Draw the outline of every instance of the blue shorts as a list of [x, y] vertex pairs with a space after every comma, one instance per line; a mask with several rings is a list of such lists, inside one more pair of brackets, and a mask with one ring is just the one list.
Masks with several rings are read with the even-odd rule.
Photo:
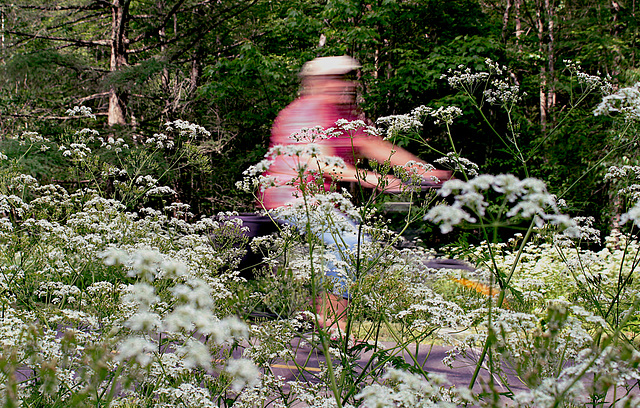
[[[338, 261], [338, 265], [330, 259], [325, 266], [324, 275], [330, 278], [334, 284], [334, 293], [341, 294], [346, 300], [351, 298], [347, 287], [356, 279], [349, 266], [351, 261], [357, 254], [359, 245], [371, 242], [371, 238], [367, 235], [360, 233], [358, 224], [341, 212], [335, 210], [327, 215], [323, 222], [314, 222], [311, 226], [312, 233], [323, 242], [327, 253]], [[301, 233], [306, 231], [306, 221], [289, 217], [282, 217], [275, 215], [277, 219], [295, 227]]]

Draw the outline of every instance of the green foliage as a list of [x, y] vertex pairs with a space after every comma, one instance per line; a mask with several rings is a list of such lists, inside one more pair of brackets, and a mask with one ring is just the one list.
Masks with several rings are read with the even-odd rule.
[[[451, 127], [461, 153], [489, 172], [526, 175], [501, 138], [510, 133], [504, 111], [485, 104], [481, 114], [470, 101], [452, 92], [440, 75], [460, 65], [481, 71], [485, 57], [509, 66], [509, 79], [527, 93], [514, 116], [521, 148], [530, 152], [524, 159], [529, 173], [549, 181], [559, 195], [594, 163], [593, 151], [601, 152], [609, 132], [593, 120], [562, 120], [589, 112], [598, 101], [596, 96], [588, 97], [575, 112], [572, 97], [579, 87], [566, 81], [565, 58], [581, 62], [584, 72], [609, 74], [621, 86], [634, 82], [638, 25], [631, 6], [614, 7], [597, 0], [549, 5], [527, 1], [516, 4], [502, 2], [484, 3], [472, 0], [384, 1], [370, 3], [348, 0], [325, 2], [310, 1], [194, 2], [130, 3], [124, 37], [128, 42], [123, 66], [110, 70], [111, 9], [102, 4], [50, 0], [46, 2], [28, 1], [2, 10], [6, 18], [0, 80], [0, 139], [28, 128], [53, 138], [63, 134], [62, 111], [81, 103], [97, 112], [101, 129], [111, 85], [121, 90], [127, 125], [107, 130], [128, 141], [148, 139], [165, 122], [179, 117], [203, 125], [213, 135], [198, 144], [215, 171], [199, 175], [176, 172], [174, 188], [199, 213], [231, 208], [249, 210], [254, 206], [250, 198], [232, 187], [248, 164], [258, 161], [267, 149], [271, 124], [279, 110], [294, 98], [298, 89], [296, 75], [302, 64], [316, 56], [346, 54], [356, 57], [363, 67], [359, 76], [362, 112], [370, 118], [406, 112], [420, 105], [435, 107], [457, 105], [465, 115]], [[590, 187], [568, 192], [575, 212], [597, 216], [606, 225], [605, 190], [596, 171], [589, 172]], [[429, 141], [429, 148], [406, 137], [398, 143], [432, 162], [448, 147], [447, 135], [437, 126], [426, 123], [419, 137]], [[543, 125], [540, 113], [541, 90], [553, 97]], [[39, 174], [44, 173], [39, 163], [25, 161]], [[492, 131], [482, 114], [497, 128]]]
[[139, 64], [124, 68], [111, 73], [105, 78], [105, 82], [110, 86], [114, 86], [121, 90], [134, 90], [143, 89], [143, 85], [150, 81], [155, 81], [159, 79], [159, 74], [165, 69], [171, 67], [156, 59], [148, 59], [150, 60], [143, 61]]

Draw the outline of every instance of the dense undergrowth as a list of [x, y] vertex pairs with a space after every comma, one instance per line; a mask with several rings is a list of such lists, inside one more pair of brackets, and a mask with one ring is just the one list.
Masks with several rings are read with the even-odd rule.
[[[445, 234], [457, 228], [474, 230], [482, 243], [447, 246], [445, 256], [467, 262], [471, 269], [433, 269], [428, 266], [435, 252], [418, 242], [407, 242], [387, 225], [378, 207], [382, 195], [361, 196], [356, 207], [346, 191], [323, 192], [320, 184], [308, 184], [301, 204], [283, 210], [279, 217], [294, 216], [312, 225], [325, 224], [335, 234], [350, 226], [333, 225], [336, 207], [360, 223], [356, 233], [372, 237], [339, 261], [311, 235], [281, 225], [277, 233], [248, 241], [245, 228], [234, 213], [195, 217], [186, 205], [174, 201], [175, 191], [149, 175], [159, 154], [167, 167], [206, 165], [193, 141], [208, 134], [201, 127], [181, 121], [168, 123], [164, 132], [134, 148], [88, 128], [69, 131], [68, 141], [50, 141], [36, 133], [24, 133], [11, 142], [24, 146], [19, 155], [0, 154], [0, 385], [2, 405], [53, 407], [86, 406], [283, 407], [303, 404], [314, 407], [517, 406], [521, 407], [640, 406], [638, 386], [640, 379], [640, 323], [638, 283], [640, 208], [637, 191], [640, 168], [627, 160], [626, 151], [637, 148], [638, 86], [613, 91], [600, 78], [581, 76], [586, 92], [604, 91], [603, 102], [594, 112], [618, 117], [620, 126], [610, 140], [610, 153], [592, 169], [607, 168], [606, 177], [615, 188], [618, 215], [611, 235], [602, 238], [590, 219], [567, 217], [561, 197], [550, 194], [544, 181], [528, 177], [526, 154], [518, 144], [517, 125], [511, 122], [503, 143], [517, 157], [522, 157], [523, 176], [477, 174], [477, 167], [460, 156], [450, 132], [451, 150], [437, 165], [449, 167], [456, 175], [437, 192], [420, 195], [411, 187], [417, 176], [407, 169], [376, 166], [381, 173], [393, 172], [408, 183], [403, 198], [412, 203], [406, 212], [403, 227], [430, 221]], [[351, 280], [347, 334], [313, 328], [312, 299], [323, 290], [332, 290], [332, 281], [320, 279], [328, 262], [338, 263]], [[452, 71], [447, 78], [481, 108], [484, 103], [500, 104], [509, 112], [518, 107], [518, 88], [501, 78], [503, 69], [488, 61], [489, 72]], [[399, 351], [413, 355], [415, 344], [437, 341], [452, 346], [449, 359], [474, 363], [476, 370], [469, 386], [453, 386], [441, 377], [424, 371], [417, 361], [396, 358]], [[409, 134], [430, 119], [448, 128], [461, 113], [456, 107], [438, 110], [421, 107], [406, 115], [383, 118], [379, 123], [386, 138]], [[24, 172], [24, 162], [53, 147], [77, 180], [72, 189], [45, 183]], [[309, 371], [297, 381], [286, 381], [271, 372], [272, 363], [291, 360], [300, 341], [324, 353], [320, 372]], [[239, 186], [253, 192], [272, 181], [262, 175], [269, 164], [268, 158], [247, 171]], [[266, 263], [248, 281], [238, 266], [249, 245]], [[278, 153], [300, 158], [300, 180], [308, 180], [307, 159], [318, 159], [312, 144], [303, 149], [280, 149]], [[505, 379], [507, 369], [518, 377], [526, 391], [511, 391]], [[362, 367], [355, 363], [364, 351], [373, 351], [372, 363]], [[378, 344], [382, 332], [398, 346], [387, 350]], [[364, 123], [341, 123], [336, 125], [348, 133]], [[71, 113], [90, 117], [90, 112], [77, 107]], [[514, 231], [508, 241], [500, 241], [504, 230]], [[251, 318], [268, 314], [271, 319], [256, 321]]]

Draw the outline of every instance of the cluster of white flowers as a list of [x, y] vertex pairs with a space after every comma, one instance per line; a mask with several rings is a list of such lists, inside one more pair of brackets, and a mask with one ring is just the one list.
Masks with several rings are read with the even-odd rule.
[[162, 133], [156, 133], [152, 137], [145, 140], [145, 144], [150, 145], [155, 145], [155, 148], [159, 149], [163, 149], [165, 148], [169, 149], [173, 149], [175, 145], [174, 141], [166, 135]]
[[47, 301], [56, 304], [68, 303], [73, 304], [80, 301], [81, 290], [76, 285], [69, 285], [59, 282], [50, 281], [48, 282], [42, 282], [39, 287], [34, 291], [34, 295], [40, 297], [47, 298]]
[[501, 75], [506, 71], [508, 70], [507, 66], [501, 65], [497, 62], [487, 57], [484, 61], [488, 68], [491, 73], [495, 73], [497, 75]]
[[[303, 144], [278, 145], [271, 147], [265, 155], [265, 159], [256, 164], [251, 166], [243, 172], [243, 180], [236, 183], [236, 187], [241, 190], [248, 192], [255, 192], [258, 188], [261, 192], [267, 188], [285, 184], [295, 184], [300, 182], [310, 186], [306, 178], [309, 176], [319, 179], [319, 168], [329, 168], [338, 171], [346, 166], [344, 160], [338, 157], [328, 156], [323, 155], [321, 148], [318, 144], [312, 143], [306, 143]], [[285, 158], [287, 163], [297, 175], [292, 180], [291, 177], [285, 179], [279, 178], [269, 175], [264, 175], [275, 162], [275, 158], [279, 156]]]
[[583, 71], [579, 61], [567, 60], [562, 60], [571, 74], [576, 76], [578, 83], [584, 87], [588, 91], [597, 90], [604, 95], [610, 95], [615, 89], [609, 74], [603, 79], [598, 72], [598, 75], [591, 75]]
[[587, 394], [583, 384], [579, 382], [576, 383], [570, 379], [561, 381], [555, 378], [545, 378], [539, 386], [527, 391], [517, 393], [514, 398], [515, 406], [525, 408], [531, 407], [550, 408], [558, 405], [558, 399], [574, 406], [585, 406], [588, 402]]
[[478, 176], [479, 172], [479, 166], [475, 163], [453, 152], [449, 152], [447, 155], [435, 160], [438, 164], [446, 165], [450, 169], [461, 172], [469, 177], [474, 177]]
[[92, 119], [96, 119], [96, 115], [92, 113], [92, 109], [88, 107], [84, 106], [75, 106], [71, 109], [68, 109], [66, 112], [67, 115], [74, 117], [87, 117]]
[[[491, 104], [500, 105], [510, 111], [527, 93], [521, 92], [518, 84], [512, 84], [506, 79], [500, 77], [509, 70], [506, 66], [502, 66], [488, 58], [485, 61], [489, 72], [481, 72], [473, 73], [471, 69], [461, 65], [455, 70], [450, 69], [447, 74], [441, 77], [446, 78], [450, 86], [456, 89], [463, 90], [469, 95], [473, 95], [476, 90], [484, 84], [483, 96], [485, 101]], [[492, 79], [494, 75], [498, 77]]]
[[484, 92], [485, 99], [488, 103], [510, 107], [521, 101], [524, 96], [526, 96], [526, 93], [521, 93], [518, 85], [511, 85], [506, 81], [502, 79], [494, 79], [490, 82], [493, 88], [486, 89]]
[[407, 114], [399, 115], [392, 115], [379, 118], [376, 123], [386, 127], [386, 134], [385, 138], [389, 139], [399, 135], [417, 132], [422, 128], [424, 119], [428, 117], [434, 118], [434, 125], [444, 124], [451, 125], [455, 119], [463, 114], [461, 109], [455, 106], [442, 106], [436, 109], [424, 106], [419, 106]]
[[462, 116], [463, 113], [461, 109], [455, 106], [448, 106], [446, 107], [440, 107], [434, 111], [430, 113], [430, 117], [431, 116], [435, 118], [434, 124], [438, 125], [443, 123], [448, 125], [452, 124], [454, 119], [458, 117]]
[[604, 180], [618, 180], [630, 178], [640, 180], [640, 166], [622, 165], [624, 166], [610, 166], [607, 171], [604, 177]]
[[128, 173], [126, 169], [122, 169], [114, 166], [109, 166], [101, 173], [103, 177], [107, 178], [110, 177], [123, 177], [128, 175]]
[[446, 79], [448, 83], [452, 88], [459, 89], [464, 89], [471, 93], [481, 84], [487, 81], [491, 75], [487, 72], [481, 72], [473, 73], [471, 69], [463, 65], [459, 65], [456, 69], [449, 69], [446, 74], [441, 75], [441, 79]]
[[108, 137], [101, 139], [101, 146], [99, 147], [103, 147], [108, 150], [112, 150], [117, 153], [121, 153], [123, 149], [127, 149], [130, 147], [125, 142], [123, 138], [117, 138], [117, 139], [112, 136], [108, 136]]
[[212, 134], [203, 127], [187, 121], [179, 120], [174, 121], [165, 123], [165, 127], [167, 131], [177, 131], [180, 136], [185, 136], [191, 139], [194, 139], [201, 136], [210, 137]]
[[27, 141], [33, 144], [35, 143], [39, 143], [50, 142], [50, 140], [48, 139], [36, 132], [28, 131], [23, 131], [19, 137], [20, 141]]
[[190, 383], [183, 383], [176, 387], [162, 387], [157, 391], [158, 395], [167, 400], [168, 404], [162, 404], [161, 407], [173, 407], [180, 406], [191, 407], [214, 408], [218, 406], [215, 402], [210, 393], [206, 388], [196, 386]]
[[138, 176], [135, 181], [136, 184], [142, 185], [148, 187], [153, 187], [157, 185], [158, 180], [154, 178], [154, 177], [150, 175], [145, 175], [147, 176]]
[[599, 243], [601, 242], [600, 231], [593, 226], [595, 219], [592, 217], [573, 217], [573, 223], [574, 225], [564, 230], [561, 235], [555, 235], [554, 238], [555, 245], [564, 245], [563, 240], [567, 239], [572, 240], [578, 240], [581, 242], [590, 242]]
[[622, 116], [625, 121], [640, 121], [640, 81], [632, 86], [619, 89], [615, 92], [604, 96], [602, 100], [594, 110], [594, 116], [605, 115], [613, 115], [618, 114]]
[[0, 194], [0, 214], [8, 214], [13, 211], [17, 216], [22, 217], [30, 211], [32, 207], [29, 203], [24, 202], [21, 198], [15, 195], [8, 195]]
[[[302, 144], [309, 143], [318, 143], [319, 141], [328, 139], [339, 136], [342, 133], [335, 128], [330, 128], [326, 129], [321, 126], [314, 126], [316, 127], [303, 128], [296, 132], [290, 135], [289, 137], [293, 142]], [[344, 120], [339, 120], [339, 123], [345, 125], [350, 122]], [[351, 126], [348, 127], [352, 128]]]
[[72, 160], [77, 161], [82, 161], [86, 159], [90, 154], [91, 156], [92, 150], [84, 143], [71, 143], [68, 148], [64, 145], [60, 145], [58, 149], [61, 151], [64, 157], [68, 157]]
[[472, 212], [476, 217], [484, 217], [489, 204], [485, 199], [485, 192], [493, 191], [501, 195], [505, 204], [513, 204], [504, 215], [507, 219], [516, 217], [517, 218], [528, 219], [535, 217], [536, 223], [540, 228], [546, 220], [565, 229], [573, 225], [573, 221], [568, 217], [560, 215], [552, 195], [547, 192], [545, 183], [538, 179], [530, 178], [521, 180], [510, 174], [495, 175], [481, 175], [466, 182], [459, 180], [450, 180], [444, 183], [439, 192], [440, 196], [445, 197], [454, 194], [454, 203], [450, 205], [442, 204], [431, 208], [424, 219], [440, 224], [440, 228], [443, 233], [449, 233], [454, 226], [466, 221], [472, 223], [478, 221], [468, 211]]
[[355, 398], [363, 401], [364, 406], [369, 407], [430, 408], [453, 408], [469, 404], [473, 404], [475, 400], [470, 390], [465, 387], [450, 387], [446, 377], [431, 372], [426, 379], [415, 374], [396, 369], [388, 369], [382, 378], [385, 380], [383, 385], [375, 384], [366, 386]]
[[258, 383], [260, 378], [260, 373], [251, 360], [243, 359], [233, 359], [228, 361], [225, 371], [228, 374], [233, 378], [231, 385], [232, 390], [236, 392], [241, 390], [245, 387], [251, 387]]
[[604, 178], [607, 181], [614, 181], [619, 188], [618, 193], [619, 195], [627, 197], [630, 201], [630, 203], [636, 203], [640, 202], [640, 166], [622, 165], [624, 166], [610, 166]]
[[[23, 131], [20, 135], [16, 137], [20, 146], [24, 146], [28, 143], [32, 146], [39, 145], [39, 151], [45, 151], [50, 149], [50, 146], [46, 143], [50, 143], [50, 139], [43, 136], [36, 132], [28, 131]], [[7, 156], [3, 154], [0, 155], [5, 157], [4, 158], [0, 157], [0, 159], [5, 160], [7, 159]]]
[[386, 126], [386, 138], [391, 138], [397, 135], [410, 133], [418, 131], [422, 128], [422, 122], [426, 116], [428, 116], [434, 109], [424, 106], [419, 106], [411, 111], [410, 113], [402, 115], [393, 115], [377, 118], [376, 124]]
[[408, 289], [412, 298], [415, 299], [413, 304], [395, 315], [396, 319], [405, 321], [409, 323], [410, 329], [418, 333], [431, 329], [445, 327], [457, 329], [457, 328], [464, 327], [469, 323], [466, 316], [458, 305], [452, 302], [444, 300], [441, 296], [423, 285], [412, 287]]
[[16, 189], [19, 191], [26, 188], [38, 189], [38, 183], [37, 179], [30, 175], [24, 174], [19, 174], [11, 177], [10, 182], [7, 186], [7, 189], [11, 190]]
[[335, 128], [328, 129], [329, 134], [335, 134], [336, 130], [348, 132], [352, 132], [361, 129], [367, 133], [372, 134], [376, 134], [377, 130], [375, 127], [367, 126], [363, 120], [357, 120], [349, 121], [345, 119], [338, 119], [335, 123]]
[[74, 141], [76, 141], [86, 143], [92, 142], [96, 140], [99, 136], [99, 132], [97, 130], [88, 128], [84, 128], [82, 129], [74, 132], [74, 138], [73, 136]]
[[640, 202], [638, 202], [630, 209], [625, 213], [621, 215], [620, 220], [621, 224], [624, 224], [628, 222], [632, 222], [635, 226], [640, 228]]
[[[301, 200], [294, 201], [289, 206], [277, 208], [272, 211], [276, 219], [289, 220], [298, 225], [311, 225], [312, 231], [317, 234], [321, 234], [327, 231], [333, 231], [338, 234], [344, 232], [355, 233], [354, 229], [358, 229], [346, 218], [338, 215], [338, 212], [346, 215], [353, 220], [357, 222], [361, 221], [361, 217], [359, 209], [352, 202], [349, 196], [341, 193], [333, 192], [315, 194], [309, 197], [306, 204]], [[307, 212], [309, 203], [312, 207], [312, 211]]]

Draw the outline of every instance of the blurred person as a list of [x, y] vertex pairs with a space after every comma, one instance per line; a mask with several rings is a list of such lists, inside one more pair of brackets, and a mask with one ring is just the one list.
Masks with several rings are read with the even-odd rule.
[[[401, 191], [402, 180], [389, 175], [384, 176], [372, 171], [357, 169], [355, 165], [359, 158], [372, 159], [380, 163], [388, 162], [395, 166], [403, 166], [412, 161], [421, 164], [427, 164], [406, 150], [378, 137], [364, 133], [362, 128], [353, 133], [343, 132], [328, 139], [313, 140], [323, 157], [338, 157], [344, 160], [346, 167], [328, 166], [317, 166], [319, 160], [281, 155], [275, 157], [266, 174], [276, 179], [276, 186], [265, 189], [261, 195], [261, 202], [266, 210], [272, 210], [290, 205], [301, 197], [301, 188], [290, 181], [300, 177], [296, 170], [298, 162], [307, 160], [307, 164], [323, 175], [325, 191], [329, 191], [332, 181], [360, 183], [364, 187], [393, 192]], [[301, 81], [301, 95], [278, 114], [273, 124], [270, 146], [310, 143], [294, 136], [303, 130], [318, 127], [325, 129], [335, 127], [338, 120], [354, 121], [358, 119], [356, 112], [356, 90], [355, 75], [360, 66], [356, 60], [348, 56], [319, 57], [306, 63], [299, 74]], [[329, 328], [336, 325], [344, 333], [346, 326], [346, 313], [350, 296], [347, 289], [350, 279], [334, 265], [329, 263], [324, 274], [335, 281], [335, 293], [325, 293], [316, 300], [316, 311], [320, 326]], [[359, 239], [357, 225], [353, 220], [336, 210], [331, 216], [352, 226], [351, 230], [341, 229], [339, 238], [335, 232], [319, 229], [312, 231], [329, 247], [335, 246], [336, 259], [344, 261], [344, 254], [364, 241], [369, 240], [366, 236]], [[451, 172], [440, 170], [427, 170], [417, 165], [415, 169], [424, 179], [436, 178], [436, 184], [449, 178]], [[305, 229], [300, 220], [284, 220], [298, 227], [302, 233]]]

